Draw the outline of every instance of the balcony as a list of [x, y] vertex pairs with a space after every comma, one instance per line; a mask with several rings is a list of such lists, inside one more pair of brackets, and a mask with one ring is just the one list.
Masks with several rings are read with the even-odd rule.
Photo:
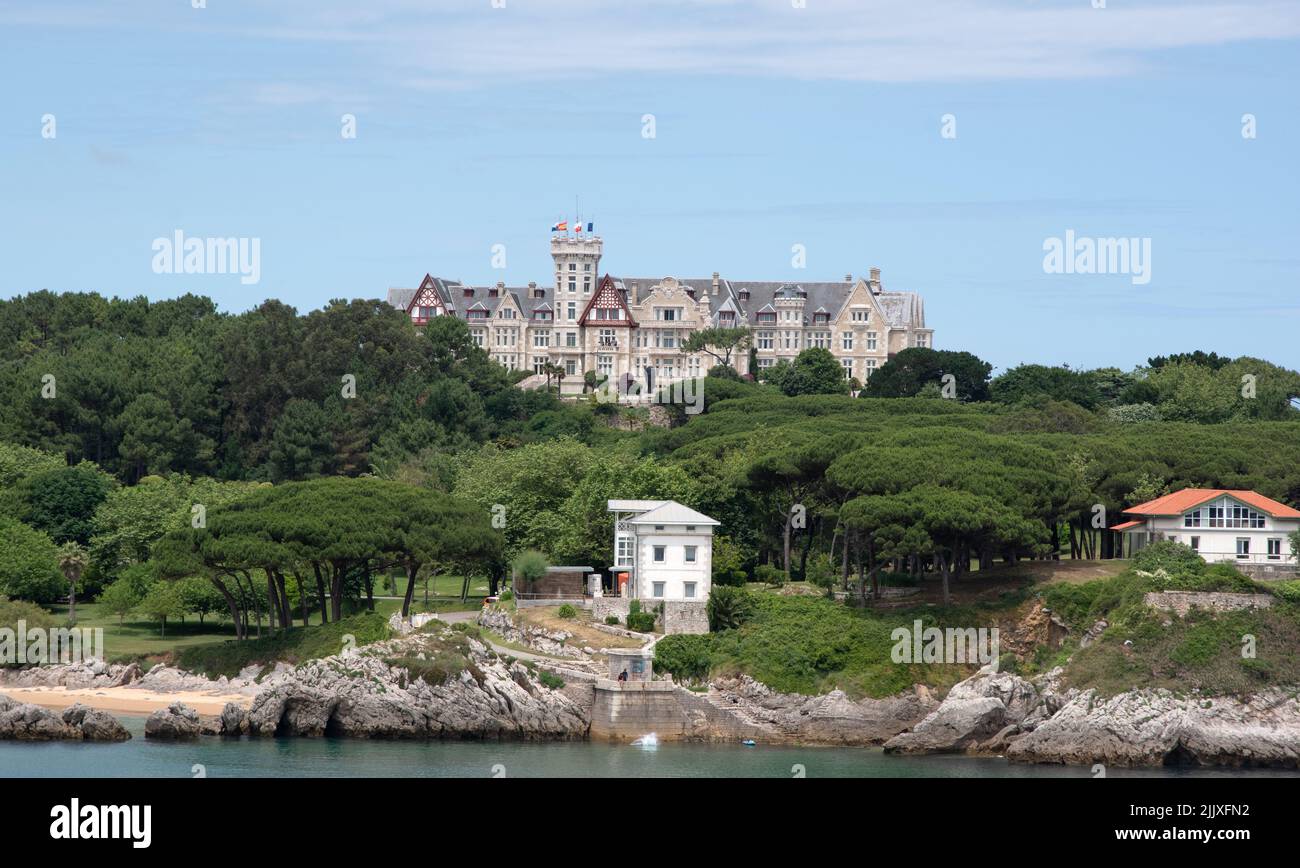
[[597, 346], [603, 348], [618, 348], [618, 341], [616, 337], [608, 336], [602, 336], [597, 338]]

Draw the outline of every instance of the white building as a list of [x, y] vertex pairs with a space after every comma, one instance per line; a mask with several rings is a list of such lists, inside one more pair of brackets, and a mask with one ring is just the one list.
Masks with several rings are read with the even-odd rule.
[[1136, 517], [1110, 529], [1125, 534], [1131, 552], [1136, 552], [1155, 540], [1166, 539], [1188, 545], [1208, 562], [1231, 562], [1236, 564], [1295, 567], [1297, 563], [1290, 550], [1289, 535], [1300, 529], [1300, 511], [1253, 491], [1213, 489], [1184, 489], [1125, 510], [1125, 515]]
[[608, 509], [615, 516], [614, 562], [615, 595], [647, 601], [703, 601], [708, 597], [711, 584], [712, 529], [719, 525], [718, 521], [674, 501], [648, 500], [608, 500]]

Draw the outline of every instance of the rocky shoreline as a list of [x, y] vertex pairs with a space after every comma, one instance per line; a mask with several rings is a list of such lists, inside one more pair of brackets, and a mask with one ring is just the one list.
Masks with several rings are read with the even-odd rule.
[[[1300, 702], [1295, 691], [1269, 690], [1248, 698], [1182, 696], [1163, 690], [1135, 690], [1105, 698], [1094, 690], [1062, 689], [1059, 669], [1033, 680], [987, 668], [953, 687], [941, 702], [923, 687], [885, 699], [852, 700], [838, 690], [818, 697], [778, 693], [745, 676], [716, 680], [706, 693], [684, 697], [682, 705], [707, 723], [691, 737], [726, 741], [739, 724], [771, 743], [852, 746], [882, 745], [886, 755], [955, 754], [1002, 756], [1013, 762], [1121, 766], [1187, 765], [1300, 769]], [[234, 678], [213, 680], [159, 665], [142, 674], [139, 667], [101, 664], [56, 666], [3, 674], [3, 687], [140, 688], [163, 694], [237, 694], [251, 697], [251, 705], [228, 702], [219, 715], [202, 715], [180, 700], [151, 713], [145, 723], [146, 739], [181, 740], [205, 737], [344, 737], [382, 739], [472, 738], [477, 739], [580, 740], [590, 736], [592, 684], [580, 682], [559, 686], [537, 666], [497, 654], [473, 633], [435, 622], [390, 640], [297, 666], [279, 665], [258, 681], [254, 667]], [[78, 704], [59, 712], [0, 696], [0, 739], [122, 741], [131, 736], [112, 715]], [[720, 722], [698, 714], [701, 699], [723, 713]]]

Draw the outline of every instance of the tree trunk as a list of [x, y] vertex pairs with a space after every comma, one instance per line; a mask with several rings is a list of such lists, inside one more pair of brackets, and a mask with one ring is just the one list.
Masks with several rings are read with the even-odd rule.
[[328, 603], [328, 596], [324, 580], [319, 563], [313, 561], [312, 565], [315, 576], [319, 600], [319, 604], [322, 621], [322, 625], [329, 623], [329, 617], [327, 609]]
[[402, 604], [401, 615], [403, 619], [409, 618], [411, 605], [414, 593], [415, 583], [420, 567], [420, 563], [408, 562], [406, 567], [407, 585]]
[[791, 578], [790, 562], [791, 540], [793, 512], [793, 505], [787, 513], [784, 529], [783, 540], [783, 544], [785, 579], [787, 583]]

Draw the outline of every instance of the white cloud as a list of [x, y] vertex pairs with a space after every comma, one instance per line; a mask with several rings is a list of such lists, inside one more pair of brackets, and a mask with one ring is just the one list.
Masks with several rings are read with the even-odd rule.
[[471, 87], [508, 78], [569, 79], [629, 73], [750, 76], [882, 82], [1082, 78], [1126, 74], [1145, 68], [1164, 50], [1300, 37], [1300, 5], [1294, 0], [1110, 0], [1105, 9], [1094, 9], [1087, 0], [806, 0], [806, 8], [794, 8], [790, 0], [507, 0], [503, 9], [486, 0], [287, 0], [271, 4], [230, 0], [199, 10], [181, 9], [159, 16], [156, 5], [138, 0], [109, 25], [92, 10], [17, 14], [0, 9], [0, 19], [91, 27], [123, 26], [127, 15], [140, 27], [207, 29], [233, 36], [284, 43], [335, 43], [389, 83], [439, 88]]

